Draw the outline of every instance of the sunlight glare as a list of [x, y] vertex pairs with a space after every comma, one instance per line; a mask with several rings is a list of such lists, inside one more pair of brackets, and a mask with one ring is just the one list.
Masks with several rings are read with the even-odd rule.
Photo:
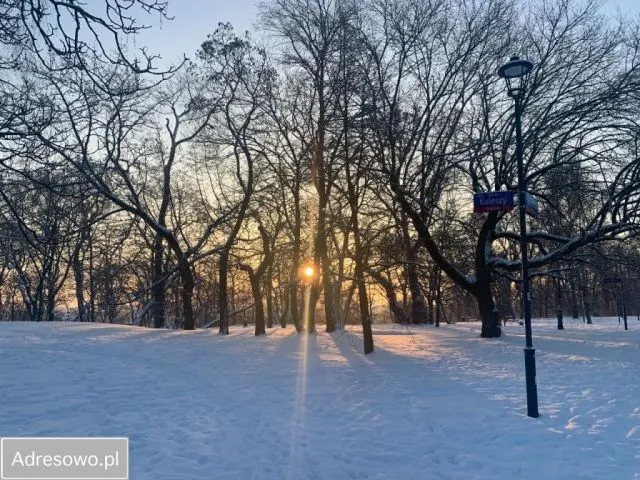
[[[307, 334], [299, 335], [299, 339], [301, 343], [298, 363], [296, 388], [293, 413], [292, 417], [291, 430], [289, 464], [290, 468], [288, 473], [287, 478], [293, 480], [300, 477], [297, 469], [303, 467], [299, 464], [299, 460], [298, 446], [301, 440], [301, 436], [304, 430], [306, 412], [307, 378], [308, 357], [310, 337], [308, 333], [309, 312], [310, 298], [310, 289], [308, 286], [305, 291], [303, 322], [304, 328]], [[313, 268], [307, 267], [304, 272], [307, 276], [307, 272], [310, 268], [313, 276]]]

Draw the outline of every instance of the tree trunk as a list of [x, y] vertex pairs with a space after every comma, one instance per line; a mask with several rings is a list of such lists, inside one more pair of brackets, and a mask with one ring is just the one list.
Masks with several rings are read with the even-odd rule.
[[492, 295], [489, 280], [488, 272], [483, 272], [478, 278], [474, 291], [474, 295], [477, 302], [482, 324], [481, 333], [481, 337], [486, 338], [495, 338], [501, 336], [501, 328], [498, 323], [495, 313], [495, 304]]
[[294, 240], [292, 262], [291, 270], [289, 278], [289, 284], [287, 287], [287, 294], [289, 305], [289, 309], [291, 313], [291, 320], [295, 327], [297, 333], [301, 333], [304, 329], [302, 319], [300, 315], [298, 289], [300, 262], [300, 240], [298, 234], [298, 228], [296, 227], [294, 234]]
[[563, 319], [562, 298], [561, 285], [560, 280], [556, 278], [555, 283], [555, 301], [556, 305], [557, 325], [557, 330], [564, 330]]
[[84, 296], [84, 274], [82, 261], [80, 258], [80, 248], [75, 248], [72, 260], [72, 265], [75, 284], [75, 292], [78, 314], [78, 322], [87, 322], [86, 313], [86, 304]]
[[96, 309], [95, 300], [96, 294], [94, 272], [94, 260], [93, 237], [93, 233], [89, 230], [88, 235], [89, 266], [89, 322], [95, 322], [95, 313]]
[[[331, 185], [328, 176], [328, 167], [331, 163], [325, 164], [325, 140], [327, 125], [327, 111], [324, 80], [325, 66], [321, 64], [318, 73], [319, 81], [317, 85], [318, 99], [317, 142], [316, 144], [314, 163], [316, 189], [318, 193], [318, 218], [315, 247], [316, 265], [322, 268], [322, 283], [324, 299], [325, 323], [327, 332], [334, 332], [336, 324], [334, 314], [334, 300], [331, 278], [330, 263], [327, 250], [327, 240], [329, 236], [327, 228], [327, 211]], [[319, 285], [315, 285], [315, 290], [309, 310], [310, 317], [310, 331], [315, 331], [315, 308], [319, 294]]]
[[[359, 255], [356, 253], [355, 275], [358, 288], [359, 309], [361, 322], [363, 331], [364, 349], [364, 353], [367, 354], [374, 352], [374, 346], [371, 319], [367, 292], [362, 264], [363, 262]], [[355, 249], [359, 250], [358, 245]], [[356, 245], [360, 242], [356, 241]]]
[[154, 240], [153, 248], [152, 283], [152, 296], [153, 302], [151, 312], [154, 328], [164, 328], [166, 321], [166, 282], [163, 264], [164, 254], [163, 239], [157, 234]]
[[591, 306], [586, 293], [583, 289], [582, 296], [583, 294], [583, 302], [584, 314], [586, 318], [586, 323], [588, 324], [592, 324], [591, 310]]
[[576, 288], [575, 279], [570, 280], [570, 285], [572, 308], [572, 318], [574, 319], [578, 319], [579, 317], [579, 312], [577, 294]]
[[218, 301], [219, 321], [219, 333], [223, 335], [229, 335], [229, 322], [228, 299], [228, 272], [230, 249], [226, 249], [221, 252], [219, 268], [219, 297]]
[[182, 299], [184, 323], [184, 330], [195, 330], [195, 318], [192, 299], [195, 285], [194, 276], [189, 262], [186, 258], [182, 257], [179, 260], [179, 269], [182, 286]]
[[[327, 332], [332, 332], [336, 329], [336, 324], [334, 316], [334, 298], [331, 278], [330, 263], [327, 254], [327, 249], [326, 240], [327, 236], [326, 227], [326, 199], [320, 202], [324, 205], [319, 209], [318, 222], [316, 236], [316, 246], [315, 265], [321, 267], [321, 277], [324, 300], [325, 323]], [[309, 309], [309, 313], [311, 316], [309, 320], [309, 331], [315, 331], [315, 307], [319, 298], [320, 284], [319, 286], [320, 278], [314, 284], [312, 290], [312, 302]]]
[[265, 289], [267, 296], [269, 323], [269, 328], [272, 328], [273, 318], [272, 304], [270, 300], [271, 292], [270, 285], [272, 274], [272, 267], [273, 260], [269, 233], [258, 219], [258, 228], [262, 237], [263, 253], [264, 257], [255, 271], [250, 265], [244, 264], [240, 264], [240, 269], [248, 273], [254, 302], [255, 331], [255, 335], [262, 335], [266, 333], [265, 328], [265, 315], [261, 282], [266, 272], [268, 272], [268, 278], [265, 284]]
[[50, 284], [47, 289], [46, 302], [46, 321], [54, 321], [55, 317], [55, 307], [56, 293], [54, 285]]
[[354, 294], [357, 288], [357, 282], [353, 281], [350, 285], [346, 295], [342, 306], [341, 317], [341, 323], [342, 329], [349, 323], [351, 307], [352, 302]]
[[266, 334], [265, 325], [265, 315], [262, 294], [260, 286], [260, 281], [255, 274], [250, 272], [249, 275], [254, 303], [255, 319], [255, 336]]
[[389, 306], [393, 316], [394, 323], [403, 324], [407, 324], [408, 322], [404, 311], [402, 307], [395, 298], [388, 298]]
[[[325, 275], [328, 280], [328, 272], [323, 271], [319, 274], [316, 274], [307, 290], [305, 298], [305, 310], [304, 314], [305, 328], [308, 332], [315, 332], [315, 318], [316, 306], [320, 296], [320, 283], [322, 277], [323, 284], [328, 282], [324, 282]], [[326, 248], [326, 242], [324, 237], [325, 223], [325, 218], [326, 212], [324, 212], [322, 207], [319, 207], [318, 216], [318, 222], [315, 241], [314, 254], [314, 268], [318, 270], [323, 264], [324, 248]], [[325, 292], [325, 304], [327, 303], [330, 293]], [[322, 203], [322, 199], [319, 201]]]
[[282, 307], [282, 311], [280, 313], [279, 317], [281, 328], [287, 328], [287, 318], [290, 313], [290, 305], [289, 290], [287, 287], [282, 294], [281, 292], [282, 303], [283, 303]]
[[301, 230], [302, 220], [300, 208], [300, 198], [299, 183], [296, 181], [296, 188], [293, 189], [293, 208], [294, 222], [293, 229], [292, 262], [289, 280], [289, 284], [286, 291], [287, 299], [289, 303], [289, 309], [291, 316], [291, 321], [294, 325], [297, 333], [303, 332], [303, 322], [300, 315], [299, 302], [299, 285], [301, 245]]
[[184, 327], [184, 316], [180, 310], [180, 305], [182, 302], [182, 295], [183, 291], [181, 289], [173, 288], [174, 295], [174, 299], [173, 303], [174, 307], [174, 312], [173, 316], [174, 320], [174, 329], [181, 328], [179, 327]]
[[54, 259], [51, 259], [49, 267], [45, 271], [43, 293], [42, 300], [43, 298], [44, 314], [43, 319], [47, 321], [54, 321], [54, 314], [56, 295], [56, 290], [55, 285], [56, 281], [55, 276], [55, 270]]
[[[303, 319], [305, 323], [304, 327], [307, 332], [312, 333], [316, 331], [315, 318], [316, 307], [320, 294], [320, 279], [318, 274], [315, 279], [312, 281], [310, 286], [306, 287], [305, 298], [304, 300], [305, 304]], [[314, 264], [316, 269], [319, 264], [315, 261], [318, 257], [314, 257]], [[323, 276], [324, 272], [322, 272]]]
[[423, 324], [427, 322], [428, 316], [427, 310], [425, 305], [424, 298], [419, 290], [412, 290], [411, 314], [412, 324]]
[[385, 292], [393, 318], [394, 323], [403, 324], [409, 324], [405, 311], [400, 303], [398, 302], [396, 292], [393, 283], [390, 279], [386, 278], [380, 273], [370, 269], [369, 273], [378, 284], [381, 285]]
[[299, 311], [298, 285], [297, 282], [297, 273], [295, 279], [295, 280], [290, 282], [287, 290], [288, 294], [289, 309], [291, 313], [291, 319], [298, 334], [303, 331], [303, 326]]
[[476, 298], [482, 323], [481, 337], [486, 338], [493, 338], [500, 337], [502, 332], [499, 323], [495, 305], [491, 290], [492, 271], [487, 264], [488, 254], [492, 241], [493, 234], [497, 221], [497, 215], [494, 211], [488, 214], [481, 230], [476, 247], [475, 258], [475, 263], [476, 281], [473, 287], [472, 292]]
[[363, 333], [364, 349], [364, 353], [367, 354], [374, 352], [374, 344], [372, 330], [371, 308], [367, 292], [364, 273], [365, 273], [365, 253], [361, 241], [361, 236], [359, 226], [357, 196], [355, 193], [353, 182], [349, 181], [349, 187], [351, 206], [351, 220], [354, 239], [354, 257], [355, 263], [354, 268], [355, 282], [357, 283], [360, 317]]
[[436, 310], [435, 319], [435, 326], [440, 327], [441, 312], [442, 306], [442, 287], [441, 270], [438, 270], [437, 275], [436, 273], [435, 279], [436, 287], [435, 285], [436, 295], [435, 306]]
[[265, 286], [265, 292], [267, 311], [266, 310], [267, 322], [267, 328], [273, 328], [274, 318], [273, 292], [273, 287], [272, 280], [273, 272], [272, 265], [270, 265], [267, 272], [266, 278], [264, 282]]
[[[307, 333], [315, 333], [315, 305], [317, 301], [318, 290], [314, 290], [314, 285], [305, 286], [304, 293], [303, 303], [302, 305], [304, 329]], [[316, 297], [314, 300], [314, 296]]]
[[422, 324], [428, 322], [428, 314], [425, 303], [425, 299], [422, 293], [420, 284], [418, 279], [417, 264], [417, 251], [420, 246], [419, 242], [413, 245], [408, 231], [408, 221], [405, 216], [403, 219], [403, 235], [405, 238], [405, 245], [407, 257], [407, 262], [406, 273], [407, 281], [411, 295], [411, 320], [413, 324]]
[[430, 292], [428, 296], [427, 295], [428, 317], [427, 323], [432, 324], [434, 323], [435, 319], [434, 320], [435, 311], [434, 309], [435, 301], [434, 297], [431, 292]]

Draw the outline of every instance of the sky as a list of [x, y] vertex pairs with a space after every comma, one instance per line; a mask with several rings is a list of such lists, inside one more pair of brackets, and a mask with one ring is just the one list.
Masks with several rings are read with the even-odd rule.
[[[144, 19], [147, 24], [153, 24], [152, 28], [140, 35], [136, 42], [138, 46], [148, 45], [150, 52], [162, 54], [162, 64], [167, 65], [181, 57], [184, 52], [188, 56], [194, 54], [209, 33], [213, 32], [217, 26], [218, 22], [231, 22], [237, 31], [254, 30], [253, 26], [257, 20], [258, 8], [258, 0], [169, 0], [168, 14], [175, 20], [160, 22], [157, 17]], [[604, 9], [614, 13], [618, 8], [623, 14], [635, 13], [640, 15], [640, 0], [605, 0]]]
[[209, 33], [213, 33], [219, 22], [231, 22], [236, 31], [241, 33], [247, 30], [253, 30], [253, 24], [257, 21], [258, 7], [258, 1], [254, 0], [169, 0], [168, 14], [173, 20], [160, 22], [158, 18], [148, 18], [145, 23], [149, 24], [153, 23], [153, 27], [140, 35], [137, 41], [138, 46], [148, 45], [150, 52], [162, 54], [163, 62], [170, 62], [181, 57], [184, 52], [188, 56], [194, 54]]

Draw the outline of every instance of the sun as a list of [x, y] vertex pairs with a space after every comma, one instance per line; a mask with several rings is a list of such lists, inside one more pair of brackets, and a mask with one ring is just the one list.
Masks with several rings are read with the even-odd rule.
[[308, 266], [306, 267], [305, 267], [303, 272], [305, 277], [310, 278], [314, 277], [315, 271], [313, 266]]

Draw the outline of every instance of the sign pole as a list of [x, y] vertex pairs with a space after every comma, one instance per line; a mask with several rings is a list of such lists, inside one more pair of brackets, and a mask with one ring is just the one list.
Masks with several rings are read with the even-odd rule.
[[521, 100], [519, 96], [515, 96], [515, 110], [516, 144], [518, 168], [519, 212], [520, 236], [520, 243], [522, 270], [522, 289], [526, 344], [524, 349], [526, 385], [528, 416], [535, 418], [539, 417], [536, 377], [535, 352], [532, 339], [530, 284], [526, 234], [527, 230], [526, 221], [526, 180], [524, 172], [522, 132], [521, 123]]

